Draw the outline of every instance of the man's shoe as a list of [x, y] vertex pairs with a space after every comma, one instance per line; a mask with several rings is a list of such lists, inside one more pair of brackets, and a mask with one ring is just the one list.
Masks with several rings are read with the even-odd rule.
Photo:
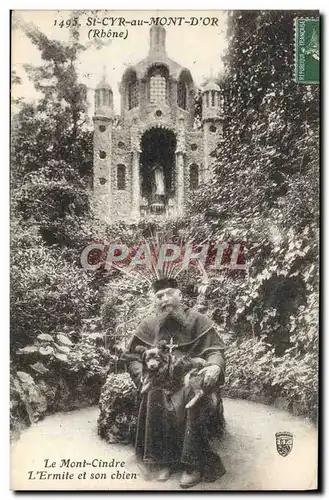
[[212, 469], [211, 469], [204, 471], [203, 478], [204, 481], [209, 482], [215, 482], [218, 478], [216, 471], [213, 467]]
[[212, 464], [210, 467], [209, 465], [204, 469], [203, 474], [203, 480], [207, 482], [214, 482], [218, 480], [224, 475], [226, 471], [224, 466], [222, 465], [224, 464]]
[[152, 479], [154, 474], [154, 466], [151, 464], [146, 464], [139, 462], [138, 461], [137, 465], [139, 469], [144, 480], [148, 481]]
[[170, 476], [170, 471], [169, 467], [164, 467], [163, 469], [162, 467], [156, 477], [156, 480], [159, 481], [163, 482], [168, 480]]
[[180, 487], [183, 488], [189, 488], [194, 486], [200, 482], [201, 482], [201, 474], [199, 470], [195, 469], [194, 470], [188, 471], [184, 471], [181, 478], [180, 483]]

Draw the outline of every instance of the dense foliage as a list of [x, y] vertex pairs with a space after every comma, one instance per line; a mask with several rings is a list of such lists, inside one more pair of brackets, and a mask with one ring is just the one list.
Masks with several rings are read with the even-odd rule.
[[[249, 392], [262, 385], [262, 391], [268, 394], [280, 394], [304, 406], [304, 411], [314, 418], [316, 413], [318, 365], [318, 270], [319, 116], [319, 86], [297, 85], [293, 80], [294, 56], [294, 19], [299, 12], [283, 11], [238, 11], [229, 14], [229, 47], [227, 55], [227, 72], [222, 84], [225, 101], [225, 139], [213, 153], [214, 181], [202, 187], [191, 205], [191, 230], [195, 239], [218, 240], [243, 244], [248, 271], [229, 272], [219, 277], [210, 277], [207, 292], [210, 309], [232, 335], [228, 350], [229, 366], [231, 361], [234, 367], [230, 373], [228, 387], [245, 386]], [[317, 16], [317, 12], [303, 12], [303, 17]]]
[[[78, 80], [75, 64], [83, 48], [74, 37], [67, 45], [50, 40], [38, 30], [26, 28], [26, 34], [40, 50], [42, 64], [38, 67], [26, 66], [26, 70], [40, 94], [40, 99], [32, 103], [16, 99], [12, 123], [11, 166], [11, 349], [14, 401], [13, 424], [16, 428], [15, 411], [28, 416], [27, 424], [47, 412], [74, 406], [76, 400], [97, 403], [97, 393], [109, 367], [109, 351], [105, 352], [103, 345], [96, 347], [92, 329], [84, 336], [85, 322], [98, 317], [100, 306], [98, 281], [84, 273], [79, 264], [79, 255], [90, 230], [87, 226], [89, 215], [89, 188], [92, 169], [92, 134], [88, 125], [86, 89]], [[40, 391], [48, 403], [32, 411], [29, 404], [31, 397], [37, 399]], [[12, 84], [20, 85], [20, 80], [13, 75]], [[67, 346], [59, 341], [67, 338]], [[103, 339], [103, 331], [98, 333]]]

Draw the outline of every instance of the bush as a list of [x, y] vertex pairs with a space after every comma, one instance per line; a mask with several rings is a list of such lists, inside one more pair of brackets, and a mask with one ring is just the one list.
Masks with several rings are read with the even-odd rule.
[[286, 403], [285, 408], [298, 415], [305, 415], [309, 417], [315, 422], [317, 418], [317, 412], [318, 368], [316, 358], [313, 351], [303, 355], [294, 347], [287, 350], [283, 357], [277, 356], [273, 347], [267, 342], [265, 336], [261, 338], [251, 338], [229, 343], [226, 354], [226, 380], [225, 393], [231, 397], [250, 399], [254, 401], [261, 401], [268, 404], [275, 404], [283, 399]]
[[94, 318], [85, 321], [83, 331], [77, 343], [71, 341], [72, 336], [61, 333], [51, 335], [46, 333], [37, 335], [33, 343], [17, 350], [17, 361], [18, 371], [14, 370], [11, 380], [11, 403], [12, 407], [11, 428], [14, 434], [18, 434], [22, 427], [29, 425], [45, 415], [57, 411], [65, 411], [99, 403], [98, 402], [102, 387], [106, 380], [107, 374], [117, 368], [117, 357], [113, 356], [109, 350], [112, 346], [104, 346], [104, 332], [99, 330], [100, 318]]
[[101, 395], [99, 403], [100, 413], [98, 420], [98, 434], [108, 442], [113, 443], [132, 444], [134, 437], [137, 420], [138, 410], [138, 395], [136, 387], [128, 373], [122, 373], [120, 374], [110, 374], [102, 389]]
[[12, 248], [11, 281], [11, 342], [14, 348], [23, 347], [32, 341], [40, 332], [49, 334], [72, 331], [77, 338], [81, 329], [83, 320], [95, 315], [99, 307], [99, 294], [91, 286], [92, 279], [81, 269], [67, 262], [62, 258], [61, 253], [58, 249], [50, 249], [44, 246], [16, 247], [14, 240]]

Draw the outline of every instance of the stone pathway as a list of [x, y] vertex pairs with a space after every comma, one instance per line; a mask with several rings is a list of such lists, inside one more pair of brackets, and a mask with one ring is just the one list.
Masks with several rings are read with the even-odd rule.
[[[123, 445], [109, 445], [97, 436], [97, 426], [98, 408], [92, 407], [65, 413], [58, 413], [48, 417], [24, 431], [19, 440], [13, 443], [11, 449], [11, 488], [29, 490], [69, 490], [181, 490], [178, 481], [178, 474], [174, 474], [167, 483], [143, 480], [136, 465], [132, 447]], [[220, 480], [214, 483], [201, 483], [191, 490], [284, 490], [297, 489], [302, 490], [316, 488], [317, 440], [317, 432], [313, 425], [304, 419], [295, 417], [284, 411], [268, 406], [242, 400], [225, 399], [224, 404], [227, 427], [226, 435], [221, 441], [213, 444], [221, 456], [227, 472]], [[291, 431], [294, 436], [293, 449], [287, 457], [283, 458], [276, 452], [275, 435], [277, 431]], [[124, 464], [116, 467], [60, 467], [61, 461], [69, 459], [75, 462], [98, 460], [109, 462], [113, 459]], [[71, 478], [59, 480], [54, 474], [67, 475], [71, 474]], [[46, 458], [49, 465], [55, 461], [55, 467], [45, 468]], [[40, 479], [48, 474], [50, 479]]]

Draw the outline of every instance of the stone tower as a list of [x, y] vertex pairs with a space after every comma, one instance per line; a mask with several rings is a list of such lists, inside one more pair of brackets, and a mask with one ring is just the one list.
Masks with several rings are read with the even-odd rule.
[[112, 141], [113, 119], [113, 93], [109, 84], [107, 83], [104, 75], [103, 79], [97, 86], [95, 92], [95, 113], [93, 118], [94, 128], [93, 174], [94, 209], [100, 219], [111, 222], [112, 200]]
[[223, 95], [220, 88], [212, 78], [205, 86], [202, 93], [202, 113], [203, 135], [204, 157], [204, 164], [203, 168], [204, 174], [204, 182], [210, 180], [212, 173], [210, 161], [210, 154], [223, 139]]
[[95, 90], [94, 141], [94, 168], [93, 193], [94, 209], [98, 217], [108, 222], [114, 222], [118, 220], [137, 221], [143, 218], [152, 219], [170, 218], [183, 215], [186, 197], [198, 188], [200, 183], [208, 181], [210, 177], [209, 154], [222, 137], [222, 100], [220, 88], [215, 82], [211, 81], [204, 87], [202, 98], [203, 103], [202, 129], [194, 127], [195, 87], [190, 71], [169, 58], [166, 52], [166, 30], [160, 26], [151, 26], [149, 52], [146, 58], [134, 65], [127, 68], [123, 74], [119, 87], [121, 98], [121, 116], [115, 117], [113, 111], [113, 92], [104, 77]]

